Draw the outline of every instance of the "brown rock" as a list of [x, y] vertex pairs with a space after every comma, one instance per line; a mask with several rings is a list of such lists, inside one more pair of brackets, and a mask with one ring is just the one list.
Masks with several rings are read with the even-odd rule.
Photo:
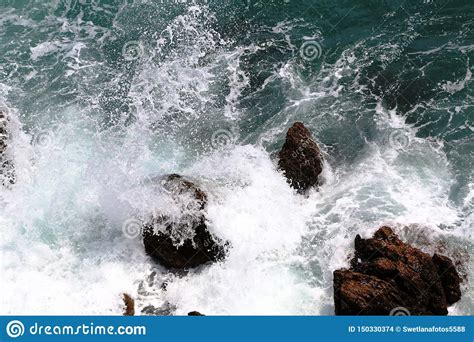
[[455, 267], [452, 261], [448, 257], [438, 254], [434, 254], [433, 261], [437, 267], [438, 271], [442, 284], [446, 297], [447, 303], [452, 304], [456, 302], [461, 299], [460, 284], [462, 280]]
[[135, 303], [133, 298], [129, 295], [125, 293], [123, 294], [124, 310], [123, 315], [126, 316], [134, 316], [135, 314]]
[[300, 192], [304, 192], [315, 185], [319, 184], [318, 178], [322, 171], [323, 163], [321, 152], [317, 144], [312, 137], [310, 131], [300, 122], [296, 122], [287, 132], [286, 140], [279, 154], [279, 168], [283, 171], [291, 186]]
[[188, 313], [188, 316], [206, 316], [204, 315], [199, 312], [195, 311], [192, 311]]
[[334, 282], [335, 314], [338, 315], [387, 315], [393, 308], [398, 307], [400, 302], [402, 302], [401, 294], [393, 284], [375, 277], [352, 271], [342, 269], [334, 272]]
[[[154, 216], [143, 228], [143, 239], [146, 253], [163, 266], [174, 269], [194, 268], [209, 262], [214, 262], [224, 258], [227, 243], [223, 243], [219, 238], [213, 236], [208, 230], [203, 210], [205, 209], [207, 202], [207, 195], [193, 183], [178, 175], [174, 174], [165, 177], [163, 183], [164, 188], [187, 213], [177, 221], [164, 215]], [[176, 237], [182, 238], [177, 242]]]
[[371, 239], [362, 239], [358, 234], [355, 239], [355, 255], [351, 262], [351, 270], [338, 270], [334, 272], [334, 289], [335, 311], [337, 315], [357, 314], [378, 315], [388, 314], [397, 307], [402, 307], [410, 311], [414, 315], [447, 315], [447, 304], [451, 304], [460, 299], [460, 278], [449, 258], [436, 255], [432, 258], [427, 254], [402, 242], [390, 227], [381, 227]]

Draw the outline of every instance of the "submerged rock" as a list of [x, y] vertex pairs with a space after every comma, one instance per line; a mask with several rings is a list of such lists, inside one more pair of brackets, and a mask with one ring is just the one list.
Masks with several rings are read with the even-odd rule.
[[145, 307], [141, 310], [142, 315], [155, 316], [171, 316], [174, 312], [176, 310], [176, 306], [173, 305], [168, 302], [165, 302], [162, 306], [158, 307], [152, 306], [154, 305], [149, 305]]
[[433, 258], [427, 254], [401, 241], [391, 228], [382, 226], [371, 239], [362, 239], [358, 234], [355, 239], [355, 255], [351, 262], [351, 268], [334, 271], [334, 291], [335, 311], [336, 315], [383, 315], [394, 314], [393, 310], [402, 309], [402, 314], [421, 315], [444, 315], [448, 313], [447, 306], [460, 299], [460, 278], [453, 264], [449, 258], [435, 254]]
[[296, 122], [287, 132], [286, 140], [279, 154], [279, 168], [283, 171], [291, 186], [300, 192], [304, 192], [310, 188], [319, 184], [318, 178], [322, 171], [323, 165], [323, 160], [321, 152], [317, 144], [313, 138], [310, 131], [300, 122]]
[[133, 298], [129, 295], [125, 293], [121, 296], [123, 297], [124, 306], [124, 310], [123, 315], [126, 316], [134, 316], [135, 314], [135, 302]]
[[0, 111], [0, 153], [2, 156], [5, 152], [7, 148], [7, 142], [9, 134], [8, 129], [8, 118], [6, 113], [1, 110]]
[[165, 214], [154, 216], [143, 228], [143, 239], [146, 253], [163, 266], [175, 269], [193, 268], [210, 262], [214, 262], [224, 258], [227, 243], [214, 236], [209, 232], [204, 214], [204, 210], [207, 204], [207, 195], [193, 183], [178, 175], [173, 174], [165, 177], [163, 181], [163, 187], [173, 199], [175, 204], [179, 207], [182, 214], [178, 217], [171, 217]]
[[8, 125], [9, 119], [7, 113], [1, 110], [0, 111], [0, 180], [3, 185], [14, 184], [15, 182], [15, 174], [12, 160], [8, 155], [8, 140], [10, 136], [9, 123]]

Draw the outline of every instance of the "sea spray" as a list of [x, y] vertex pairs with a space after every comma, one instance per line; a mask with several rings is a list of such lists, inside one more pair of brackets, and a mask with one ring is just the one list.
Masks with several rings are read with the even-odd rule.
[[[441, 249], [464, 265], [463, 299], [451, 308], [451, 314], [472, 314], [472, 275], [472, 79], [472, 5], [467, 0], [445, 5], [436, 2], [408, 4], [401, 9], [398, 2], [356, 1], [348, 5], [339, 1], [316, 7], [309, 1], [259, 3], [221, 2], [165, 3], [112, 1], [29, 1], [0, 4], [0, 97], [17, 124], [11, 142], [17, 181], [10, 189], [1, 189], [0, 223], [1, 314], [122, 314], [122, 292], [137, 298], [137, 314], [147, 305], [164, 306], [168, 314], [183, 314], [195, 310], [209, 314], [333, 314], [332, 271], [347, 265], [355, 233], [367, 238], [382, 224], [391, 224], [399, 235], [434, 252]], [[147, 258], [139, 234], [124, 234], [124, 224], [168, 203], [151, 181], [155, 178], [172, 172], [203, 181], [210, 197], [207, 213], [209, 229], [232, 242], [227, 260], [183, 274], [171, 274]], [[277, 168], [276, 153], [281, 147], [288, 127], [296, 121], [304, 122], [319, 142], [326, 161], [322, 185], [304, 197], [296, 195]]]

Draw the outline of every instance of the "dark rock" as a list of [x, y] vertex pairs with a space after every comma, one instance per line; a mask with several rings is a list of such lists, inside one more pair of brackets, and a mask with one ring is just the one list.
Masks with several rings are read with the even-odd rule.
[[350, 270], [341, 269], [334, 272], [334, 289], [335, 311], [336, 315], [385, 315], [390, 314], [391, 310], [401, 307], [407, 310], [413, 315], [447, 315], [447, 304], [451, 304], [460, 299], [460, 278], [449, 258], [436, 255], [432, 258], [427, 254], [401, 241], [391, 228], [382, 226], [371, 239], [362, 239], [358, 234], [355, 239], [355, 255], [351, 262]]
[[455, 267], [452, 261], [448, 257], [438, 254], [434, 254], [433, 261], [437, 267], [438, 271], [446, 297], [447, 303], [452, 304], [456, 302], [461, 299], [460, 284], [462, 280]]
[[199, 312], [195, 311], [192, 311], [188, 313], [188, 316], [206, 316], [204, 315]]
[[9, 136], [8, 125], [8, 118], [6, 113], [1, 110], [0, 111], [0, 155], [2, 155], [6, 152], [7, 146], [7, 141]]
[[165, 302], [162, 306], [157, 308], [152, 305], [149, 305], [145, 307], [141, 310], [142, 315], [155, 316], [169, 316], [173, 314], [177, 307], [173, 305], [168, 302]]
[[155, 313], [157, 309], [152, 305], [147, 305], [149, 306], [144, 307], [141, 311], [142, 314], [152, 316], [152, 315], [156, 315]]
[[323, 160], [321, 152], [317, 144], [312, 137], [310, 132], [301, 122], [297, 122], [287, 131], [286, 140], [279, 154], [279, 168], [283, 171], [291, 186], [300, 192], [304, 192], [310, 188], [319, 184], [318, 178], [322, 171], [323, 165]]
[[11, 158], [8, 155], [8, 139], [10, 138], [9, 121], [8, 114], [0, 109], [0, 179], [3, 185], [14, 184], [15, 182], [15, 172]]
[[193, 268], [210, 262], [214, 262], [224, 258], [227, 244], [211, 234], [208, 229], [205, 218], [204, 212], [207, 202], [207, 195], [193, 183], [178, 175], [173, 174], [165, 177], [163, 181], [163, 187], [170, 195], [185, 214], [177, 219], [162, 215], [154, 216], [143, 228], [143, 239], [146, 253], [159, 263], [167, 268], [178, 269]]
[[124, 310], [123, 315], [126, 316], [134, 316], [135, 314], [135, 302], [133, 298], [129, 295], [125, 293], [123, 294]]
[[402, 300], [401, 295], [395, 286], [391, 283], [380, 279], [376, 277], [348, 270], [338, 270], [334, 272], [334, 283], [335, 311], [335, 315], [386, 315], [394, 308], [398, 307]]

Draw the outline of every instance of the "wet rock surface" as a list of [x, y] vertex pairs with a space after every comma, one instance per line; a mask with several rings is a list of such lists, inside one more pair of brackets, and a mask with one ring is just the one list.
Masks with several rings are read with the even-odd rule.
[[402, 308], [411, 315], [444, 315], [448, 313], [447, 306], [460, 299], [460, 284], [461, 280], [451, 260], [447, 257], [435, 254], [433, 257], [401, 241], [390, 227], [382, 227], [369, 239], [362, 239], [358, 234], [355, 239], [355, 255], [351, 262], [351, 268], [334, 271], [334, 291], [335, 311], [336, 315], [388, 315], [398, 308]]
[[8, 134], [9, 136], [8, 127], [8, 119], [7, 115], [4, 111], [0, 110], [0, 155], [2, 155], [5, 153], [7, 146]]
[[177, 219], [164, 215], [158, 214], [143, 226], [143, 240], [146, 253], [161, 265], [171, 269], [180, 269], [193, 268], [210, 262], [214, 262], [224, 258], [227, 244], [209, 232], [206, 222], [204, 210], [208, 200], [206, 193], [190, 181], [179, 175], [174, 174], [164, 177], [163, 184], [164, 189], [184, 208], [185, 213]]
[[4, 111], [0, 110], [0, 182], [4, 185], [15, 184], [15, 174], [12, 160], [8, 154], [8, 141], [10, 137], [9, 122], [8, 114]]
[[460, 300], [461, 296], [460, 284], [462, 281], [462, 279], [458, 273], [451, 259], [445, 256], [438, 254], [434, 254], [433, 261], [437, 267], [440, 278], [446, 297], [447, 303], [452, 304]]
[[124, 310], [123, 315], [126, 316], [134, 316], [135, 314], [135, 302], [133, 298], [129, 295], [125, 293], [122, 296], [123, 301], [124, 305]]
[[279, 154], [279, 168], [283, 171], [291, 186], [300, 192], [304, 192], [310, 188], [319, 184], [319, 175], [321, 174], [323, 166], [323, 160], [321, 152], [317, 144], [313, 138], [310, 131], [300, 122], [296, 122], [289, 129], [287, 133], [285, 142]]
[[140, 312], [144, 315], [153, 316], [172, 316], [176, 309], [176, 306], [173, 305], [167, 302], [162, 305], [163, 306], [156, 307], [152, 305], [148, 305], [144, 307]]

